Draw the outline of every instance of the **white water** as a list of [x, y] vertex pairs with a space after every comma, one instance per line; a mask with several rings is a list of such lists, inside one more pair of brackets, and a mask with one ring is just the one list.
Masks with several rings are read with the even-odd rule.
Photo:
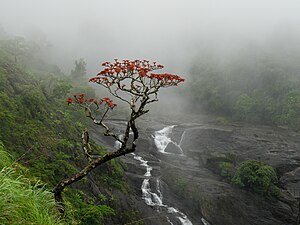
[[[174, 153], [169, 153], [164, 151], [167, 147], [169, 143], [173, 143], [176, 146], [181, 150], [181, 156], [185, 156], [181, 147], [181, 145], [185, 137], [186, 133], [186, 131], [183, 132], [180, 140], [178, 145], [176, 142], [174, 142], [170, 137], [170, 133], [171, 135], [173, 128], [177, 125], [171, 125], [173, 126], [168, 126], [158, 131], [156, 131], [154, 136], [153, 136], [155, 144], [159, 152], [166, 154], [176, 154]], [[186, 215], [179, 211], [175, 208], [167, 206], [169, 214], [170, 213], [176, 213], [182, 215], [177, 217], [183, 225], [193, 225], [191, 221], [188, 219]], [[210, 225], [210, 223], [203, 218], [201, 218], [201, 222], [205, 225]], [[169, 219], [168, 217], [167, 217], [169, 224], [173, 224]]]
[[[144, 160], [142, 157], [133, 153], [131, 154], [135, 157], [133, 158], [137, 160], [142, 164], [139, 165], [146, 167], [146, 171], [148, 171], [143, 175], [146, 177], [143, 181], [141, 188], [142, 192], [142, 197], [147, 205], [151, 206], [155, 206], [165, 208], [168, 214], [172, 214], [173, 215], [180, 221], [182, 225], [193, 225], [191, 222], [184, 213], [180, 212], [177, 208], [171, 207], [163, 203], [163, 198], [162, 193], [160, 189], [160, 181], [157, 177], [156, 182], [155, 192], [153, 191], [152, 191], [150, 183], [152, 167], [148, 165], [148, 161]], [[173, 224], [170, 219], [170, 217], [167, 217], [168, 222], [172, 225]]]
[[[150, 182], [149, 182], [151, 175], [152, 167], [148, 165], [148, 162], [141, 157], [133, 153], [131, 154], [135, 157], [133, 158], [137, 160], [142, 163], [139, 165], [146, 167], [146, 173], [143, 175], [148, 178], [144, 179], [141, 187], [142, 193], [142, 197], [145, 201], [146, 204], [152, 206], [165, 206], [162, 202], [162, 197], [161, 192], [159, 188], [157, 190], [158, 194], [151, 191]], [[155, 186], [159, 187], [159, 179], [157, 179], [157, 185]]]
[[[152, 191], [150, 183], [152, 167], [148, 165], [148, 161], [144, 160], [141, 156], [136, 155], [135, 153], [131, 153], [135, 159], [141, 163], [140, 165], [146, 167], [146, 171], [144, 175], [145, 179], [143, 180], [141, 188], [142, 192], [142, 197], [147, 205], [152, 206], [156, 206], [165, 209], [170, 216], [166, 216], [168, 222], [172, 225], [174, 225], [170, 218], [175, 218], [183, 225], [193, 225], [191, 221], [187, 217], [184, 213], [173, 207], [163, 204], [163, 197], [162, 193], [160, 189], [160, 181], [158, 177], [156, 180], [156, 193]], [[185, 131], [184, 131], [180, 140], [179, 145], [175, 142], [169, 137], [172, 132], [172, 130], [176, 125], [166, 127], [161, 130], [155, 132], [155, 134], [153, 138], [159, 152], [166, 154], [176, 154], [172, 153], [164, 152], [169, 143], [172, 143], [179, 148], [181, 152], [180, 156], [184, 156], [182, 148], [180, 146], [183, 140], [185, 135]], [[114, 147], [117, 149], [121, 148], [121, 143], [117, 140]], [[201, 222], [205, 225], [211, 225], [203, 218], [201, 218]], [[124, 135], [119, 135], [119, 139], [122, 140], [124, 137]]]
[[210, 223], [203, 218], [201, 218], [202, 223], [205, 225], [210, 225]]
[[173, 143], [174, 145], [178, 147], [181, 152], [182, 153], [178, 155], [184, 156], [183, 150], [180, 145], [182, 141], [183, 137], [185, 133], [184, 132], [179, 143], [175, 142], [169, 137], [172, 132], [173, 128], [177, 125], [173, 125], [163, 128], [162, 130], [156, 131], [153, 138], [156, 146], [159, 152], [166, 154], [174, 154], [176, 153], [171, 153], [165, 152], [165, 150], [167, 147], [169, 143]]
[[[116, 149], [120, 149], [122, 145], [123, 144], [119, 141], [116, 141], [114, 145], [114, 146]], [[123, 134], [121, 135], [120, 135], [117, 137], [121, 140], [123, 140], [124, 136]]]
[[192, 221], [189, 221], [186, 217], [184, 218], [178, 217], [178, 218], [183, 225], [194, 225], [190, 222]]
[[180, 147], [182, 143], [182, 142], [185, 137], [186, 133], [186, 131], [184, 131], [181, 137], [179, 144]]

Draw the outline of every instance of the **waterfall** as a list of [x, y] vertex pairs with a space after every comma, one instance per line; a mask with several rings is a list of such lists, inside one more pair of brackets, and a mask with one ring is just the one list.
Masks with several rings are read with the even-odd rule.
[[[123, 144], [119, 141], [116, 141], [114, 145], [114, 146], [116, 149], [120, 149], [122, 145]], [[117, 137], [121, 140], [123, 140], [124, 136], [123, 134], [122, 134]]]
[[210, 223], [203, 218], [201, 218], [202, 223], [205, 225], [210, 225]]
[[[156, 146], [158, 151], [165, 154], [175, 154], [166, 152], [165, 151], [169, 143], [173, 143], [176, 146], [181, 150], [181, 156], [185, 156], [181, 147], [181, 145], [185, 137], [186, 133], [186, 131], [183, 132], [178, 145], [176, 142], [174, 142], [170, 137], [170, 133], [171, 135], [173, 128], [177, 125], [171, 125], [173, 126], [168, 126], [158, 131], [156, 131], [153, 137]], [[175, 208], [173, 207], [165, 206], [168, 208], [168, 212], [171, 213], [175, 213], [180, 215], [181, 216], [177, 216], [182, 225], [193, 225], [191, 221], [187, 218], [187, 216]], [[205, 225], [210, 225], [210, 223], [203, 218], [201, 218], [201, 222]], [[170, 220], [168, 216], [167, 218], [168, 222], [171, 224], [173, 224]]]
[[186, 131], [184, 131], [179, 142], [179, 146], [181, 146], [182, 142], [185, 137], [186, 133]]
[[[147, 161], [140, 156], [134, 153], [131, 153], [134, 159], [140, 162], [140, 165], [146, 168], [146, 172], [145, 172], [143, 181], [141, 187], [142, 194], [142, 198], [147, 205], [156, 207], [157, 211], [163, 211], [167, 213], [166, 218], [168, 222], [172, 225], [180, 223], [183, 225], [193, 225], [192, 223], [183, 212], [179, 211], [177, 208], [167, 205], [163, 203], [163, 195], [161, 189], [160, 179], [156, 177], [156, 184], [154, 190], [151, 189], [150, 179], [153, 179], [151, 172], [153, 168], [149, 165]], [[181, 153], [176, 155], [184, 156], [183, 151], [180, 145], [185, 135], [184, 131], [182, 135], [179, 144], [175, 142], [169, 137], [172, 132], [172, 129], [177, 125], [174, 125], [163, 128], [162, 130], [156, 131], [154, 136], [153, 136], [155, 144], [159, 152], [166, 154], [177, 154], [173, 153], [164, 152], [169, 143], [172, 143], [180, 149]], [[121, 143], [118, 141], [116, 141], [114, 146], [117, 150], [121, 147]], [[201, 222], [205, 225], [211, 225], [203, 218], [201, 218]], [[122, 140], [124, 137], [124, 135], [119, 135], [119, 139]]]
[[167, 216], [167, 221], [171, 224], [173, 224], [170, 217], [172, 216], [177, 220], [183, 225], [192, 225], [191, 221], [188, 219], [186, 215], [174, 207], [171, 207], [163, 203], [163, 197], [162, 193], [160, 189], [160, 181], [158, 177], [156, 180], [156, 186], [154, 191], [151, 189], [150, 180], [152, 177], [151, 172], [153, 167], [149, 166], [148, 161], [144, 160], [141, 156], [136, 155], [135, 153], [131, 153], [135, 159], [139, 161], [141, 166], [147, 167], [146, 168], [146, 173], [144, 174], [145, 178], [142, 183], [141, 189], [142, 191], [142, 197], [147, 205], [152, 206], [156, 206], [161, 208], [165, 210], [169, 216]]
[[174, 141], [169, 137], [172, 132], [173, 128], [177, 125], [174, 125], [163, 128], [162, 130], [156, 131], [153, 137], [154, 139], [155, 145], [156, 145], [159, 152], [166, 154], [174, 154], [176, 153], [171, 153], [165, 152], [165, 150], [167, 147], [169, 143], [173, 143], [174, 145], [178, 147], [181, 152], [182, 153], [178, 155], [184, 156], [183, 150], [180, 145], [182, 141], [184, 133], [183, 134], [179, 143], [178, 145], [178, 143]]

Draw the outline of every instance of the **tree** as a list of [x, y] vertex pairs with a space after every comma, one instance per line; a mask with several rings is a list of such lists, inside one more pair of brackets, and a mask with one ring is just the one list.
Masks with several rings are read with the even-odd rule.
[[77, 61], [76, 59], [75, 64], [75, 69], [71, 71], [71, 77], [76, 78], [81, 78], [85, 77], [86, 73], [86, 63], [83, 58], [81, 58]]
[[2, 40], [0, 44], [3, 49], [14, 57], [14, 60], [17, 65], [18, 61], [18, 57], [24, 56], [29, 57], [31, 57], [38, 52], [39, 48], [39, 47], [36, 43], [27, 41], [22, 37], [15, 37], [14, 39]]
[[[107, 89], [110, 94], [116, 98], [126, 103], [130, 108], [130, 115], [126, 125], [125, 131], [122, 135], [114, 133], [112, 129], [105, 123], [109, 112], [117, 106], [110, 98], [106, 97], [99, 100], [86, 98], [85, 94], [77, 94], [72, 97], [67, 99], [68, 104], [77, 106], [84, 109], [86, 116], [93, 121], [94, 124], [98, 125], [104, 129], [104, 135], [109, 136], [119, 142], [120, 146], [116, 151], [109, 152], [102, 156], [97, 155], [93, 155], [93, 151], [89, 143], [89, 135], [87, 129], [82, 132], [82, 144], [84, 153], [88, 160], [88, 164], [79, 172], [59, 182], [53, 190], [55, 200], [62, 205], [61, 211], [64, 212], [63, 198], [62, 193], [64, 188], [80, 180], [95, 168], [104, 163], [118, 157], [135, 151], [139, 134], [136, 124], [137, 119], [149, 111], [145, 106], [158, 100], [158, 93], [160, 88], [176, 86], [185, 80], [179, 76], [171, 74], [156, 74], [150, 72], [163, 68], [163, 66], [154, 62], [152, 63], [146, 60], [136, 60], [132, 61], [128, 60], [118, 61], [116, 58], [114, 62], [105, 62], [101, 65], [105, 68], [98, 73], [96, 77], [89, 78], [89, 81], [97, 84]], [[133, 137], [129, 138], [131, 134]]]

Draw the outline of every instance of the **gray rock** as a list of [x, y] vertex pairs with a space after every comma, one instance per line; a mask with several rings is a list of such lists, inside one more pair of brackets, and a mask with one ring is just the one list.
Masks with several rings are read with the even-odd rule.
[[170, 142], [167, 146], [165, 150], [165, 152], [169, 153], [178, 154], [180, 155], [182, 153], [179, 147], [174, 144], [175, 143]]

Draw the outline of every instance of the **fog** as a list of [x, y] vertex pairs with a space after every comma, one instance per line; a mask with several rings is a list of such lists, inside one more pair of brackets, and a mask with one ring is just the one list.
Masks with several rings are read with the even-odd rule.
[[300, 1], [261, 0], [247, 1], [229, 0], [225, 1], [199, 0], [165, 0], [161, 1], [155, 0], [150, 1], [142, 0], [113, 1], [91, 0], [86, 1], [62, 0], [28, 0], [24, 1], [18, 0], [1, 0], [0, 17], [0, 22], [6, 32], [30, 38], [46, 38], [52, 45], [52, 60], [66, 71], [73, 67], [74, 60], [82, 57], [87, 61], [89, 72], [94, 74], [99, 68], [99, 62], [116, 58], [144, 58], [158, 61], [165, 65], [173, 72], [177, 71], [184, 72], [187, 61], [199, 51], [204, 48], [212, 48], [225, 52], [237, 48], [243, 43], [252, 41], [261, 42], [266, 40], [271, 36], [291, 29], [298, 32], [300, 28]]
[[166, 71], [182, 75], [188, 79], [191, 65], [202, 59], [206, 60], [212, 55], [224, 60], [243, 49], [251, 49], [252, 45], [258, 47], [268, 45], [272, 47], [288, 46], [299, 42], [300, 32], [300, 2], [296, 0], [288, 0], [284, 1], [276, 0], [229, 0], [225, 1], [217, 0], [150, 0], [129, 0], [125, 1], [117, 0], [106, 1], [100, 0], [75, 1], [71, 0], [0, 0], [0, 24], [7, 33], [35, 40], [44, 40], [51, 44], [51, 49], [46, 57], [50, 62], [58, 65], [67, 74], [74, 66], [74, 60], [84, 58], [87, 63], [88, 74], [94, 75], [100, 68], [100, 62], [115, 59], [146, 59], [156, 61], [166, 66]]

